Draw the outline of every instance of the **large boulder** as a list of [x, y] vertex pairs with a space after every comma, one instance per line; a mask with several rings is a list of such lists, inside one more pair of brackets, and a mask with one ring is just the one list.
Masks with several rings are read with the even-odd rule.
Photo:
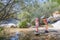
[[51, 25], [55, 28], [60, 28], [60, 20], [56, 22]]
[[0, 27], [17, 27], [19, 25], [17, 25], [19, 21], [15, 19], [8, 19], [6, 20], [2, 20], [0, 23]]
[[54, 13], [53, 11], [53, 16], [56, 20], [60, 20], [60, 11], [55, 11]]
[[9, 23], [7, 24], [1, 24], [0, 27], [10, 27], [8, 28], [13, 27], [15, 27], [13, 28], [17, 27], [17, 25], [13, 23]]

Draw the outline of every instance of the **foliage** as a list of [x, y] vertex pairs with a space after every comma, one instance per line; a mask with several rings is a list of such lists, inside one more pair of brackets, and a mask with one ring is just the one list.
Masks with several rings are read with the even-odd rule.
[[0, 33], [3, 29], [3, 27], [0, 27]]
[[50, 1], [56, 2], [60, 4], [60, 0], [52, 0]]
[[[60, 10], [60, 1], [58, 0], [51, 0], [47, 1], [47, 0], [46, 1], [42, 0], [45, 2], [42, 3], [38, 0], [9, 0], [5, 3], [1, 1], [5, 1], [3, 0], [1, 0], [0, 5], [0, 20], [6, 20], [10, 18], [16, 19], [20, 19], [19, 20], [22, 24], [22, 21], [26, 19], [28, 23], [34, 24], [35, 18], [38, 17], [39, 18], [44, 15], [47, 17], [48, 17], [53, 14], [51, 13], [57, 10]], [[18, 14], [17, 15], [17, 13], [18, 13]]]
[[19, 24], [19, 27], [22, 28], [27, 28], [27, 20], [23, 20], [25, 21], [21, 21]]
[[[23, 7], [21, 8], [22, 12], [21, 10], [20, 14], [17, 15], [19, 15], [18, 18], [19, 19], [22, 21], [25, 19], [28, 19], [30, 21], [27, 21], [33, 25], [35, 24], [35, 19], [36, 17], [41, 18], [39, 17], [46, 15], [44, 16], [48, 17], [53, 14], [51, 13], [53, 12], [60, 9], [59, 6], [59, 4], [57, 2], [53, 1], [47, 1], [43, 3], [39, 3], [39, 1], [37, 0], [34, 1], [30, 0], [32, 1], [27, 1], [23, 2], [25, 0], [21, 1], [24, 3], [23, 4], [19, 6]], [[27, 4], [25, 4], [25, 2], [29, 3]], [[42, 23], [41, 20], [40, 22]], [[33, 3], [30, 3], [31, 2]]]
[[[17, 5], [19, 2], [18, 2], [19, 0], [9, 0], [7, 1], [7, 0], [4, 1], [4, 0], [0, 0], [0, 22], [1, 20], [6, 20], [12, 18], [15, 19], [16, 17], [17, 12], [19, 10], [16, 6], [17, 6]], [[17, 9], [18, 9], [18, 10]]]

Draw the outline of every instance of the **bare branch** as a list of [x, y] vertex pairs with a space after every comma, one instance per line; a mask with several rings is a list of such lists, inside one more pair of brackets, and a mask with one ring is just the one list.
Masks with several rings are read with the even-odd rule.
[[0, 10], [0, 13], [8, 6], [11, 1], [12, 0], [9, 0], [7, 4], [8, 5], [4, 5], [6, 6]]

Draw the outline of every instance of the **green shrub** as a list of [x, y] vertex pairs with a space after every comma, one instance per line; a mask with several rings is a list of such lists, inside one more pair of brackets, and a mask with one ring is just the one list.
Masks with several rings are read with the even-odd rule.
[[0, 27], [0, 33], [3, 29], [3, 27]]
[[20, 21], [19, 26], [21, 28], [27, 28], [27, 21], [25, 20], [21, 22]]

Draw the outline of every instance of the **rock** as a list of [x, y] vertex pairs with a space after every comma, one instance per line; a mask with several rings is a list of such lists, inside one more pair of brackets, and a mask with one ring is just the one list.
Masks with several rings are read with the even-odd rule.
[[60, 20], [56, 22], [51, 25], [55, 28], [58, 28], [59, 30], [60, 26]]

